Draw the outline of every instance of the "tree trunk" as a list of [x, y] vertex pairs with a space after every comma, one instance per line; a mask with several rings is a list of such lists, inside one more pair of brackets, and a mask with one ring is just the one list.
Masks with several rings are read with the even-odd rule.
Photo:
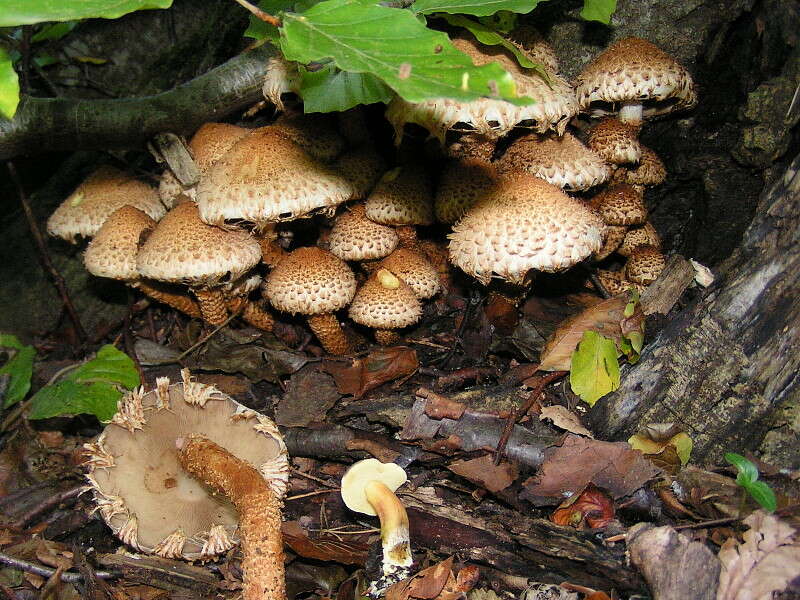
[[774, 430], [768, 441], [783, 467], [800, 467], [800, 450], [796, 443], [800, 388], [800, 244], [800, 159], [798, 155], [780, 179], [763, 192], [756, 215], [740, 245], [726, 263], [727, 269], [706, 295], [673, 319], [648, 346], [640, 362], [628, 371], [618, 392], [598, 403], [591, 413], [595, 433], [603, 439], [625, 439], [645, 424], [673, 421], [684, 426], [694, 443], [693, 459], [719, 460], [723, 452], [758, 448], [770, 430]]

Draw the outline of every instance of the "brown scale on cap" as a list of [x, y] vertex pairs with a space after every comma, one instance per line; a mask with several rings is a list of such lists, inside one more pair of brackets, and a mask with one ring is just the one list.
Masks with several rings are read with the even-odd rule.
[[581, 202], [566, 195], [558, 188], [527, 173], [518, 173], [503, 179], [495, 189], [475, 204], [453, 228], [450, 238], [450, 258], [454, 264], [486, 285], [494, 274], [514, 284], [522, 284], [526, 275], [531, 269], [554, 272], [569, 268], [600, 249], [605, 225], [595, 212]]
[[611, 225], [623, 225], [627, 226], [643, 224], [647, 218], [647, 210], [644, 204], [642, 193], [629, 184], [614, 184], [595, 195], [590, 201], [590, 205], [596, 209], [606, 224]]
[[613, 175], [613, 180], [630, 184], [636, 186], [654, 186], [659, 185], [665, 181], [667, 173], [665, 165], [654, 151], [642, 145], [641, 157], [637, 167], [633, 168], [618, 168]]
[[546, 40], [539, 30], [526, 23], [517, 26], [510, 32], [509, 36], [528, 56], [532, 61], [542, 66], [550, 72], [555, 73], [559, 73], [559, 63], [558, 58], [554, 49]]
[[645, 118], [694, 107], [698, 101], [692, 78], [688, 71], [670, 56], [648, 41], [631, 37], [616, 41], [587, 65], [577, 79], [576, 92], [581, 111], [595, 110], [596, 115], [619, 112], [620, 121], [639, 123]]
[[430, 299], [440, 291], [440, 283], [438, 273], [428, 259], [419, 252], [405, 248], [398, 248], [379, 263], [378, 267], [386, 269], [410, 286], [419, 299]]
[[642, 153], [642, 147], [638, 139], [640, 126], [636, 124], [624, 123], [616, 118], [608, 117], [601, 120], [589, 130], [587, 145], [606, 162], [615, 165], [640, 162]]
[[612, 296], [615, 296], [624, 293], [630, 288], [634, 288], [641, 293], [646, 287], [625, 279], [623, 271], [611, 271], [598, 269], [596, 273], [599, 281]]
[[666, 266], [666, 258], [660, 250], [652, 246], [644, 245], [640, 245], [634, 249], [628, 258], [625, 267], [625, 277], [631, 281], [637, 283], [644, 285], [648, 285], [654, 281], [660, 274]]
[[605, 181], [610, 177], [611, 171], [600, 156], [584, 145], [572, 134], [567, 132], [561, 137], [532, 134], [520, 138], [510, 145], [497, 164], [498, 170], [502, 173], [526, 171], [558, 187], [572, 191], [580, 191], [588, 189]]
[[393, 228], [373, 222], [366, 217], [364, 204], [356, 204], [337, 217], [328, 239], [329, 248], [332, 253], [343, 260], [356, 261], [371, 260], [388, 256], [397, 247], [399, 240], [397, 233]]
[[478, 159], [487, 163], [491, 161], [495, 152], [497, 140], [490, 137], [474, 133], [467, 133], [461, 135], [457, 140], [449, 145], [446, 150], [446, 154], [451, 158], [460, 159]]
[[335, 206], [353, 195], [353, 187], [330, 167], [312, 158], [299, 146], [273, 127], [265, 127], [256, 130], [239, 140], [226, 155], [214, 164], [206, 177], [201, 180], [197, 189], [197, 201], [203, 221], [212, 224], [221, 224], [226, 220], [248, 221], [260, 226], [271, 223], [299, 218], [319, 209]]
[[385, 162], [372, 145], [366, 145], [345, 152], [333, 163], [332, 168], [341, 176], [349, 182], [353, 191], [349, 200], [353, 200], [366, 198], [377, 183], [387, 168]]
[[607, 225], [603, 243], [603, 245], [600, 250], [593, 254], [592, 257], [595, 261], [600, 261], [611, 255], [615, 251], [619, 248], [628, 230], [628, 226]]
[[622, 256], [628, 257], [637, 246], [644, 245], [652, 246], [660, 250], [661, 248], [661, 239], [654, 227], [650, 222], [646, 222], [644, 225], [629, 229], [617, 251]]
[[331, 253], [316, 247], [297, 248], [280, 262], [269, 275], [264, 290], [265, 294], [272, 306], [281, 311], [305, 315], [311, 328], [327, 352], [334, 354], [347, 354], [353, 350], [334, 313], [348, 305], [353, 298], [357, 286], [354, 273], [345, 262]]
[[399, 340], [399, 336], [395, 330], [413, 325], [420, 319], [422, 312], [420, 301], [408, 285], [386, 269], [377, 269], [359, 289], [349, 309], [349, 316], [356, 323], [375, 329], [376, 341], [383, 346], [395, 343]]
[[188, 284], [198, 299], [204, 320], [213, 325], [222, 325], [228, 317], [224, 296], [218, 286], [226, 282], [236, 280], [258, 263], [261, 257], [259, 244], [246, 232], [238, 230], [227, 230], [205, 224], [200, 220], [197, 207], [194, 203], [188, 202], [176, 206], [165, 216], [142, 246], [137, 257], [137, 268], [142, 276], [159, 281]]
[[166, 211], [155, 189], [113, 167], [103, 166], [98, 169], [79, 185], [77, 189], [64, 200], [48, 219], [47, 230], [50, 235], [75, 243], [77, 236], [90, 237], [94, 236], [109, 216], [116, 210], [126, 205], [132, 206], [144, 212], [156, 221], [162, 218]]
[[365, 205], [367, 219], [386, 225], [429, 225], [433, 223], [433, 193], [431, 184], [427, 173], [421, 165], [408, 165], [391, 170], [386, 173], [367, 199]]
[[270, 127], [274, 128], [296, 143], [314, 159], [329, 163], [336, 159], [345, 149], [345, 140], [337, 131], [334, 117], [322, 113], [309, 114], [282, 115]]
[[464, 102], [448, 99], [436, 99], [414, 104], [395, 97], [388, 105], [386, 116], [395, 128], [397, 144], [402, 139], [404, 124], [415, 123], [425, 128], [443, 143], [446, 133], [460, 124], [477, 133], [497, 138], [505, 134], [516, 126], [530, 127], [540, 133], [553, 129], [562, 134], [569, 120], [578, 113], [578, 108], [571, 85], [558, 74], [547, 72], [547, 80], [534, 70], [521, 67], [511, 53], [499, 46], [484, 46], [471, 39], [456, 38], [451, 41], [455, 47], [469, 56], [476, 66], [497, 63], [511, 75], [515, 82], [517, 95], [535, 98], [536, 102], [521, 107], [502, 100], [483, 98], [470, 102]]
[[492, 164], [480, 159], [473, 159], [449, 160], [443, 168], [436, 192], [434, 203], [434, 208], [437, 220], [443, 223], [451, 224], [457, 222], [469, 208], [495, 185], [498, 179], [498, 174], [496, 169]]

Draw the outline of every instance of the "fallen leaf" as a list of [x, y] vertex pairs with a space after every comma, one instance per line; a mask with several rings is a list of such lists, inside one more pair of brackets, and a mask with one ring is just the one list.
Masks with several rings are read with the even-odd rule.
[[423, 600], [430, 600], [436, 598], [443, 589], [449, 578], [453, 576], [452, 571], [453, 561], [453, 557], [449, 557], [443, 561], [421, 571], [413, 578], [409, 588], [409, 596]]
[[615, 498], [628, 496], [662, 472], [652, 464], [640, 452], [632, 449], [624, 442], [605, 442], [567, 434], [561, 445], [545, 449], [545, 459], [538, 473], [525, 481], [522, 496], [537, 505], [557, 504], [566, 496], [578, 493], [591, 483], [607, 491]]
[[319, 539], [311, 539], [298, 521], [287, 521], [282, 523], [282, 531], [284, 542], [297, 554], [303, 557], [323, 561], [332, 561], [344, 564], [365, 565], [369, 549], [369, 545], [345, 540], [338, 540], [331, 538]]
[[592, 528], [604, 528], [614, 519], [615, 511], [613, 500], [602, 490], [590, 483], [577, 497], [568, 499], [560, 505], [551, 516], [551, 521], [559, 525], [573, 527], [580, 530], [586, 527]]
[[415, 350], [405, 347], [389, 347], [376, 350], [361, 359], [353, 359], [351, 363], [329, 360], [322, 361], [322, 369], [333, 376], [340, 394], [350, 394], [358, 398], [368, 391], [377, 387], [389, 381], [409, 375], [415, 371], [419, 365]]
[[570, 385], [573, 392], [592, 407], [597, 400], [618, 388], [620, 383], [619, 363], [617, 357], [618, 352], [614, 341], [603, 336], [594, 331], [586, 330], [577, 349], [573, 352], [570, 368]]
[[518, 311], [515, 305], [505, 296], [499, 294], [491, 293], [484, 307], [484, 312], [488, 321], [495, 329], [498, 335], [507, 336], [511, 334], [516, 326], [518, 319]]
[[486, 489], [491, 492], [498, 492], [510, 486], [515, 480], [518, 475], [517, 469], [512, 463], [504, 462], [497, 466], [493, 465], [493, 456], [487, 454], [475, 459], [451, 463], [447, 468], [453, 472]]
[[334, 406], [341, 396], [337, 390], [333, 378], [327, 373], [321, 372], [317, 365], [308, 365], [291, 376], [286, 391], [278, 403], [275, 412], [275, 420], [278, 425], [291, 427], [306, 426], [313, 422], [322, 422], [328, 410]]
[[751, 528], [743, 534], [743, 543], [738, 543], [733, 539], [727, 540], [723, 545], [718, 556], [722, 566], [716, 600], [767, 600], [775, 597], [773, 593], [783, 591], [790, 587], [796, 593], [800, 587], [800, 538], [797, 531], [789, 523], [759, 509], [743, 521]]
[[582, 425], [577, 415], [570, 411], [566, 407], [559, 405], [552, 405], [541, 408], [540, 420], [550, 419], [556, 427], [560, 428], [575, 434], [593, 438], [593, 434]]

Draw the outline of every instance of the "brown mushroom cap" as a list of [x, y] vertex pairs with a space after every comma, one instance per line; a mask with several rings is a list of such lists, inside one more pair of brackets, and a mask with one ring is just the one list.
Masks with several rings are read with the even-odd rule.
[[638, 163], [641, 157], [642, 147], [638, 139], [640, 126], [630, 123], [624, 123], [616, 118], [608, 117], [600, 120], [589, 132], [587, 146], [608, 163], [615, 164]]
[[399, 240], [397, 233], [393, 228], [376, 223], [367, 218], [363, 204], [357, 204], [337, 217], [329, 236], [328, 241], [330, 252], [344, 260], [360, 261], [381, 258], [389, 255], [397, 247]]
[[349, 309], [349, 317], [358, 324], [377, 329], [397, 329], [409, 326], [415, 323], [420, 319], [422, 312], [420, 301], [407, 284], [384, 269], [379, 269], [369, 277], [357, 292]]
[[552, 272], [567, 269], [600, 249], [605, 225], [593, 210], [579, 201], [569, 197], [558, 188], [527, 173], [518, 173], [503, 179], [494, 190], [477, 202], [453, 228], [450, 238], [450, 258], [454, 264], [483, 283], [488, 283], [493, 273], [515, 284], [521, 284], [530, 269]]
[[337, 205], [354, 195], [352, 186], [331, 168], [313, 159], [295, 143], [273, 127], [265, 127], [256, 130], [239, 140], [222, 159], [216, 162], [197, 186], [197, 200], [203, 222], [220, 225], [226, 219], [250, 221], [260, 225], [272, 222], [296, 219], [318, 209]]
[[469, 208], [495, 185], [499, 177], [494, 165], [483, 160], [474, 159], [451, 160], [444, 165], [436, 192], [434, 206], [436, 217], [440, 222], [450, 224], [457, 222]]
[[644, 146], [641, 146], [641, 155], [639, 163], [635, 168], [618, 168], [613, 175], [613, 180], [627, 183], [636, 186], [655, 186], [664, 182], [667, 174], [665, 165], [654, 151]]
[[599, 251], [595, 252], [592, 256], [593, 260], [600, 261], [606, 258], [619, 248], [628, 230], [628, 226], [607, 225], [602, 246]]
[[[693, 107], [698, 102], [692, 78], [688, 71], [670, 56], [648, 41], [632, 37], [617, 40], [587, 65], [577, 79], [576, 94], [581, 111], [587, 111], [593, 103], [624, 103], [628, 101], [645, 101], [643, 116], [648, 117]], [[606, 105], [597, 106], [597, 112], [601, 114], [616, 113], [615, 107]]]
[[418, 298], [425, 299], [430, 298], [440, 291], [441, 285], [437, 271], [424, 255], [414, 250], [406, 248], [398, 248], [380, 262], [379, 267], [386, 269], [410, 286]]
[[634, 288], [641, 293], [643, 290], [642, 285], [626, 280], [622, 271], [611, 271], [598, 269], [596, 273], [599, 280], [610, 294], [614, 296], [624, 293], [630, 288]]
[[338, 133], [334, 117], [327, 114], [309, 114], [281, 115], [271, 127], [275, 128], [297, 144], [313, 158], [328, 163], [332, 161], [345, 150], [345, 139]]
[[447, 156], [454, 159], [477, 159], [488, 163], [492, 160], [497, 144], [497, 140], [491, 137], [475, 133], [465, 133], [447, 147], [446, 152]]
[[340, 155], [332, 165], [333, 170], [349, 182], [353, 190], [350, 200], [365, 198], [375, 186], [387, 168], [384, 160], [370, 144], [355, 149], [347, 151]]
[[648, 212], [644, 203], [642, 193], [629, 184], [614, 184], [601, 191], [590, 200], [590, 205], [597, 210], [606, 224], [611, 225], [641, 225], [646, 221]]
[[236, 543], [238, 517], [232, 505], [222, 497], [213, 495], [180, 467], [174, 441], [193, 433], [207, 437], [237, 456], [255, 465], [279, 499], [284, 496], [288, 482], [289, 468], [286, 448], [274, 423], [262, 415], [241, 405], [212, 386], [191, 381], [186, 370], [183, 384], [169, 385], [168, 378], [157, 379], [157, 389], [145, 394], [141, 388], [127, 394], [120, 403], [118, 412], [95, 443], [88, 445], [88, 474], [98, 511], [117, 536], [136, 549], [170, 558], [205, 559], [226, 551]]
[[49, 234], [74, 243], [76, 236], [93, 237], [111, 213], [125, 205], [130, 205], [144, 212], [154, 219], [159, 220], [166, 212], [155, 189], [113, 167], [103, 166], [90, 175], [71, 195], [67, 197], [48, 219], [47, 228]]
[[643, 245], [652, 246], [660, 250], [661, 248], [661, 240], [659, 235], [653, 226], [650, 222], [646, 222], [644, 225], [629, 229], [617, 251], [622, 256], [629, 256], [636, 247]]
[[639, 284], [648, 285], [654, 281], [660, 274], [666, 266], [666, 259], [659, 249], [652, 246], [640, 245], [634, 249], [628, 258], [625, 267], [625, 277], [631, 281]]
[[516, 84], [517, 95], [536, 99], [535, 103], [520, 106], [501, 100], [484, 98], [469, 102], [462, 102], [449, 99], [436, 99], [413, 104], [396, 97], [388, 104], [386, 116], [395, 128], [397, 143], [402, 138], [404, 124], [415, 123], [427, 129], [443, 143], [445, 134], [460, 124], [466, 125], [466, 129], [489, 136], [500, 137], [516, 126], [530, 127], [541, 133], [551, 128], [562, 133], [570, 119], [579, 111], [572, 88], [566, 80], [553, 73], [548, 73], [548, 82], [535, 70], [522, 68], [510, 53], [500, 46], [485, 46], [471, 39], [454, 38], [453, 46], [468, 55], [476, 66], [495, 62], [511, 74]]
[[216, 285], [221, 282], [235, 280], [256, 265], [262, 259], [259, 243], [249, 233], [239, 230], [227, 230], [206, 224], [200, 220], [197, 206], [190, 201], [175, 206], [155, 228], [138, 253], [137, 268], [142, 276], [160, 281], [184, 283], [194, 286]]
[[156, 227], [156, 221], [140, 210], [131, 206], [123, 206], [112, 213], [89, 244], [84, 254], [84, 263], [88, 271], [95, 276], [127, 281], [132, 281], [140, 278], [136, 265], [136, 259], [142, 235]]
[[564, 189], [576, 191], [586, 190], [607, 180], [611, 174], [610, 168], [600, 157], [569, 132], [560, 137], [531, 134], [520, 138], [510, 145], [496, 166], [501, 173], [517, 171], [526, 171], [552, 184]]
[[271, 303], [276, 309], [293, 314], [313, 315], [331, 313], [345, 307], [352, 299], [357, 287], [355, 275], [345, 262], [331, 253], [316, 247], [305, 247], [294, 250], [277, 265], [268, 276], [265, 288], [266, 295]]
[[373, 221], [386, 225], [430, 225], [433, 221], [433, 194], [430, 180], [424, 168], [419, 165], [407, 165], [392, 170], [386, 173], [367, 199], [365, 204], [366, 216]]

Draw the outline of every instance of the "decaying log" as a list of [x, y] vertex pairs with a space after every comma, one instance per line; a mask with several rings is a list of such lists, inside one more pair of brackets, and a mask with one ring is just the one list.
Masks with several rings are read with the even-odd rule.
[[189, 564], [179, 561], [166, 559], [154, 556], [132, 556], [121, 554], [100, 554], [95, 558], [99, 564], [121, 574], [127, 583], [138, 583], [177, 592], [191, 590], [204, 597], [213, 597], [219, 590], [217, 577], [206, 568]]
[[[797, 415], [800, 390], [800, 242], [800, 157], [796, 157], [783, 176], [762, 194], [757, 214], [740, 245], [725, 265], [722, 275], [703, 297], [684, 310], [645, 348], [641, 361], [625, 374], [619, 391], [599, 402], [590, 413], [591, 427], [600, 438], [614, 440], [626, 439], [644, 424], [673, 421], [684, 426], [694, 442], [693, 460], [719, 460], [723, 452], [758, 448], [769, 429], [783, 424], [790, 439], [798, 433], [792, 430], [792, 414]], [[784, 444], [782, 459], [800, 466], [800, 449], [795, 445]], [[783, 423], [774, 422], [783, 411]]]

